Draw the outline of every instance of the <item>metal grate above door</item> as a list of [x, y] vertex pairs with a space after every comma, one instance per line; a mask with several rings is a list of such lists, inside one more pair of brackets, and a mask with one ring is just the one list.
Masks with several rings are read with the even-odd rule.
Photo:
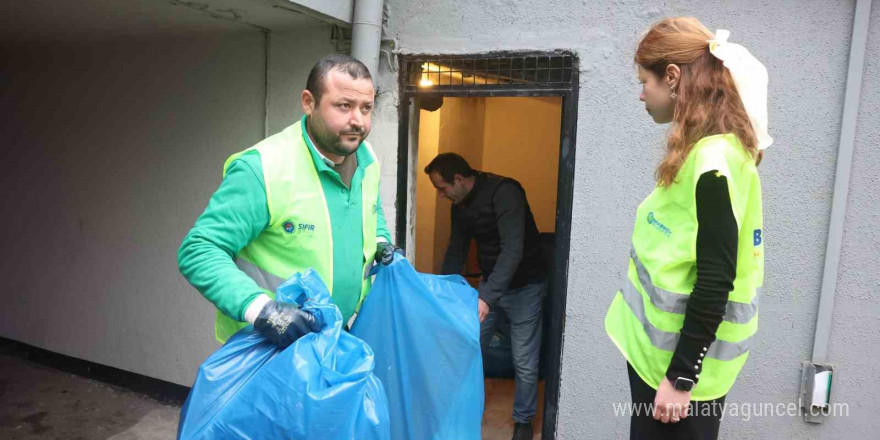
[[418, 92], [491, 89], [499, 90], [512, 89], [571, 89], [574, 65], [573, 56], [566, 54], [544, 54], [533, 55], [500, 56], [496, 55], [476, 56], [427, 56], [423, 57], [411, 56], [406, 60], [404, 86], [407, 92]]

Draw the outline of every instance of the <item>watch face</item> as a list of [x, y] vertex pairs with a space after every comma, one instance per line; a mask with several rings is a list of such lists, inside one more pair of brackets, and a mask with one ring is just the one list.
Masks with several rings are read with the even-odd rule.
[[680, 377], [676, 379], [673, 385], [675, 389], [682, 391], [691, 391], [694, 385], [693, 381], [689, 379]]

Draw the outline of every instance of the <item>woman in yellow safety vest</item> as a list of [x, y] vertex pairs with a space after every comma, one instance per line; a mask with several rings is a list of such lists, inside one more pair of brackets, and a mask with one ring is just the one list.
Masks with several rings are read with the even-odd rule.
[[656, 171], [657, 188], [638, 206], [627, 275], [621, 290], [616, 294], [605, 319], [606, 332], [627, 359], [632, 400], [630, 439], [716, 439], [725, 398], [746, 360], [751, 341], [757, 331], [758, 296], [762, 285], [764, 261], [762, 223], [761, 186], [756, 167], [772, 139], [767, 133], [767, 70], [742, 46], [726, 42], [730, 32], [721, 29], [714, 35], [694, 17], [673, 17], [654, 24], [639, 42], [635, 57], [642, 89], [640, 99], [656, 123], [670, 123], [665, 156]]

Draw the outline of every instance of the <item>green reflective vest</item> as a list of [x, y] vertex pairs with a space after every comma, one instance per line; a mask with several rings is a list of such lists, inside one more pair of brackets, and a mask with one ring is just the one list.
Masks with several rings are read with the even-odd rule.
[[691, 400], [703, 401], [716, 399], [728, 393], [748, 356], [750, 344], [758, 328], [758, 295], [763, 282], [764, 256], [762, 226], [761, 186], [755, 162], [733, 134], [711, 136], [701, 139], [688, 155], [673, 184], [666, 188], [658, 186], [639, 206], [633, 234], [629, 266], [622, 290], [618, 291], [606, 315], [605, 326], [607, 333], [642, 379], [656, 389], [665, 375], [678, 341], [689, 296], [696, 282], [696, 242], [698, 225], [695, 201], [696, 185], [700, 175], [708, 171], [716, 170], [727, 179], [732, 209], [739, 229], [736, 276], [723, 320], [716, 332], [716, 338], [696, 368], [698, 382], [692, 391]]
[[[224, 166], [224, 173], [234, 160], [249, 150], [256, 149], [260, 154], [270, 219], [267, 227], [235, 256], [236, 266], [249, 276], [274, 299], [274, 289], [294, 274], [312, 268], [318, 272], [332, 294], [333, 288], [333, 260], [332, 223], [320, 180], [304, 136], [301, 121], [247, 149], [230, 156]], [[379, 162], [371, 146], [364, 142], [374, 161], [365, 169], [362, 187], [364, 278], [356, 311], [369, 291], [371, 283], [368, 273], [376, 251], [377, 209], [379, 186]], [[216, 339], [222, 343], [247, 324], [234, 320], [218, 310], [215, 322]]]

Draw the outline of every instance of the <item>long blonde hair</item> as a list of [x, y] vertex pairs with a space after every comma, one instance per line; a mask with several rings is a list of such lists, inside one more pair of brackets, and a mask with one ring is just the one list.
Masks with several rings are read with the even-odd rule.
[[694, 17], [670, 17], [655, 23], [640, 41], [634, 58], [636, 63], [660, 78], [664, 77], [668, 65], [675, 64], [680, 68], [681, 74], [677, 88], [672, 125], [667, 142], [667, 152], [656, 171], [656, 178], [661, 186], [667, 187], [673, 183], [677, 174], [695, 143], [704, 137], [717, 134], [734, 133], [746, 150], [760, 163], [761, 155], [757, 147], [757, 139], [732, 77], [721, 61], [710, 53], [707, 40], [714, 38], [713, 34]]

